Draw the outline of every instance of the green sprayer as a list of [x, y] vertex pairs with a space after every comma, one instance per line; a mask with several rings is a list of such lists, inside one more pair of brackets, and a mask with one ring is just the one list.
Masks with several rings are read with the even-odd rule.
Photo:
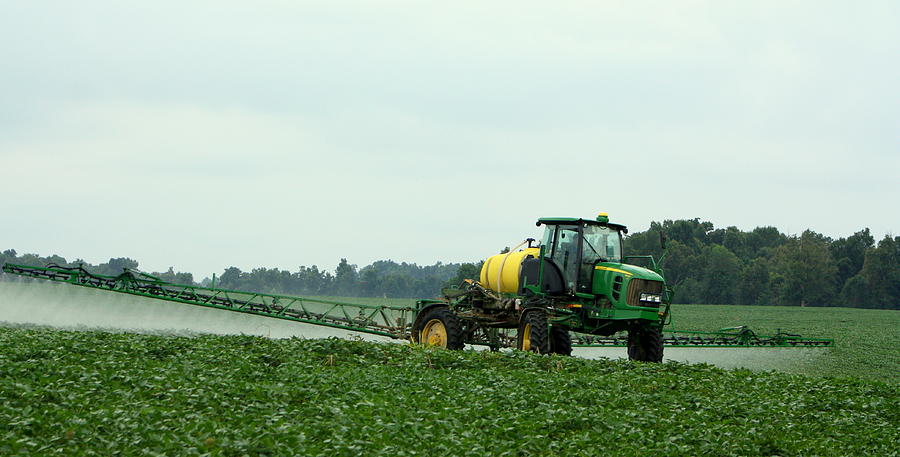
[[[79, 267], [48, 265], [43, 267], [7, 264], [1, 269], [5, 273], [127, 294], [384, 336], [453, 349], [462, 349], [467, 345], [481, 345], [496, 350], [507, 347], [544, 354], [570, 355], [573, 347], [626, 346], [630, 360], [662, 362], [664, 346], [705, 347], [831, 347], [833, 340], [779, 332], [772, 336], [759, 335], [744, 326], [708, 332], [676, 331], [670, 328], [673, 290], [665, 281], [661, 261], [646, 255], [624, 255], [623, 240], [627, 227], [609, 222], [608, 214], [602, 213], [596, 218], [540, 218], [536, 224], [545, 228], [540, 243], [530, 238], [507, 252], [487, 258], [482, 267], [479, 280], [466, 280], [456, 287], [442, 289], [440, 299], [419, 299], [414, 306], [371, 305], [312, 298], [168, 283], [150, 275], [129, 268], [117, 276], [98, 275]], [[645, 268], [628, 262], [643, 262]]]

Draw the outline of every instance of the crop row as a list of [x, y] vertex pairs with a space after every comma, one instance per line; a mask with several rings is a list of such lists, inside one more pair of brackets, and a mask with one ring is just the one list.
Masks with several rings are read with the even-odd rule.
[[896, 455], [900, 434], [900, 399], [896, 385], [850, 378], [819, 378], [742, 370], [728, 371], [706, 365], [660, 364], [538, 356], [517, 352], [452, 352], [407, 345], [338, 340], [269, 339], [245, 336], [209, 336], [187, 337], [0, 327], [0, 454], [5, 455], [346, 455], [686, 455]]

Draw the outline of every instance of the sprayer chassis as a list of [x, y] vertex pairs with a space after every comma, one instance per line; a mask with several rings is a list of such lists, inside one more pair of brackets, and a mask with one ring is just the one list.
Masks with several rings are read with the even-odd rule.
[[[544, 313], [549, 328], [558, 327], [565, 331], [580, 334], [573, 342], [581, 343], [578, 339], [588, 336], [597, 337], [606, 337], [637, 327], [661, 328], [668, 311], [668, 304], [663, 310], [647, 308], [628, 310], [615, 309], [611, 306], [604, 309], [598, 307], [595, 300], [589, 300], [583, 297], [571, 296], [550, 297], [543, 294], [533, 294], [529, 296], [501, 295], [485, 288], [478, 282], [467, 280], [460, 289], [451, 288], [443, 290], [444, 300], [419, 300], [416, 306], [416, 319], [413, 323], [413, 339], [417, 340], [424, 323], [422, 319], [431, 309], [443, 307], [451, 311], [461, 324], [465, 344], [485, 345], [493, 349], [515, 346], [516, 334], [508, 330], [520, 328], [526, 314], [530, 312]], [[625, 345], [628, 339], [622, 338], [616, 345]]]

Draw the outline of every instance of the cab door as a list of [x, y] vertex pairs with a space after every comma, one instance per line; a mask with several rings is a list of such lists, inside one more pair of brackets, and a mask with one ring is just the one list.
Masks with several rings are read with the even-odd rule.
[[563, 279], [566, 286], [566, 290], [571, 293], [575, 292], [578, 275], [578, 271], [580, 252], [580, 237], [578, 226], [572, 225], [564, 225], [548, 226], [545, 238], [551, 238], [550, 247], [549, 251], [545, 250], [545, 256], [551, 260], [559, 267], [563, 274]]

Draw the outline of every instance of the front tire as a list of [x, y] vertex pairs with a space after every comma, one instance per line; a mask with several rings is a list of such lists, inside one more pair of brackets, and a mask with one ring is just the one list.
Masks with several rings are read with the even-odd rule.
[[530, 311], [523, 316], [520, 321], [517, 337], [517, 348], [522, 351], [533, 352], [540, 354], [546, 354], [550, 353], [550, 343], [546, 314], [542, 311]]
[[663, 347], [662, 334], [660, 328], [654, 325], [637, 325], [628, 330], [627, 352], [630, 359], [635, 361], [652, 362], [657, 363], [662, 362], [663, 356]]
[[420, 328], [415, 331], [416, 342], [431, 346], [441, 347], [452, 350], [460, 350], [464, 348], [464, 340], [462, 326], [458, 317], [451, 312], [448, 308], [442, 307], [438, 307], [427, 310], [421, 321]]
[[520, 322], [517, 341], [517, 348], [524, 351], [535, 352], [539, 354], [557, 354], [569, 356], [572, 352], [571, 339], [566, 328], [557, 326], [550, 328], [547, 321], [547, 314], [542, 311], [530, 311], [525, 314]]
[[551, 349], [553, 353], [566, 356], [571, 356], [572, 350], [572, 339], [567, 328], [556, 326], [551, 329]]

